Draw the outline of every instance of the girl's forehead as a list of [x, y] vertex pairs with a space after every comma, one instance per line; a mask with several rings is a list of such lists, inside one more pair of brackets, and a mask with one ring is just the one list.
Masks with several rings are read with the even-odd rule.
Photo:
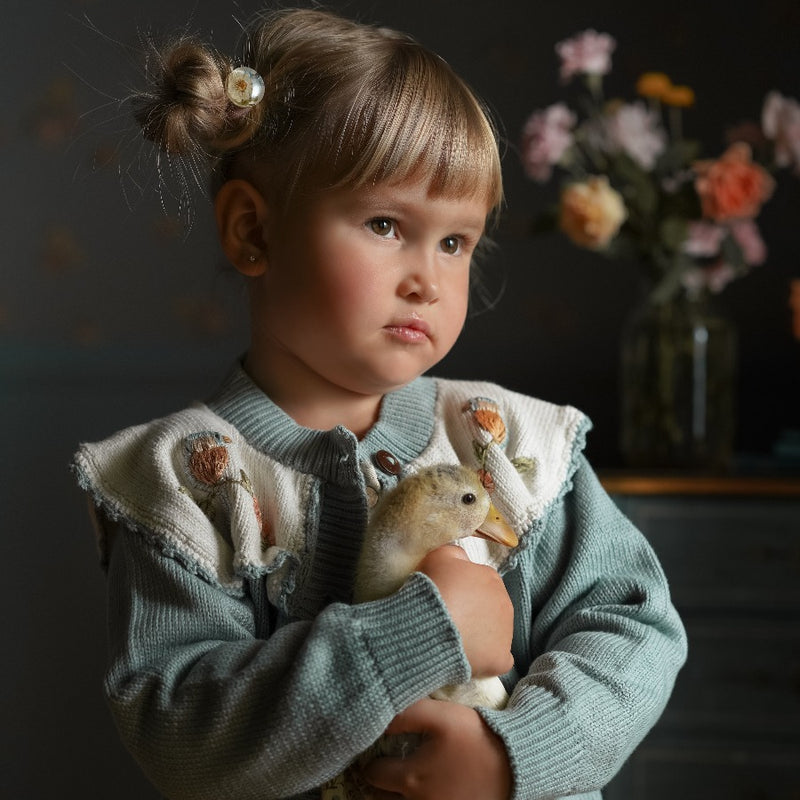
[[418, 211], [422, 212], [438, 210], [463, 217], [465, 223], [483, 225], [491, 209], [490, 201], [480, 192], [467, 194], [451, 192], [446, 193], [438, 192], [429, 181], [415, 179], [399, 181], [385, 181], [343, 188], [334, 192], [337, 201], [352, 205], [378, 209], [383, 208], [387, 211]]

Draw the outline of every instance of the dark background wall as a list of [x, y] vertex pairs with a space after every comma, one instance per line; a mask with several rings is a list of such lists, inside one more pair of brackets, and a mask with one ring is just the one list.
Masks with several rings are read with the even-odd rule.
[[[62, 794], [92, 798], [154, 797], [119, 744], [100, 695], [105, 649], [103, 590], [84, 507], [66, 468], [76, 444], [173, 410], [208, 391], [246, 344], [246, 309], [240, 281], [225, 268], [210, 226], [210, 205], [196, 194], [193, 227], [185, 233], [173, 198], [158, 199], [154, 156], [140, 144], [121, 101], [134, 78], [138, 37], [187, 29], [211, 36], [218, 47], [234, 49], [238, 31], [234, 16], [246, 20], [260, 4], [92, 0], [5, 0], [0, 52], [0, 226], [5, 251], [0, 270], [0, 406], [5, 432], [0, 481], [5, 646], [2, 671], [2, 793], [9, 798], [45, 798]], [[698, 104], [685, 118], [687, 134], [702, 137], [710, 156], [721, 152], [725, 126], [759, 115], [763, 97], [771, 88], [800, 99], [800, 8], [795, 0], [765, 0], [740, 15], [724, 0], [662, 3], [529, 0], [436, 2], [432, 0], [330, 2], [347, 13], [407, 30], [448, 59], [493, 107], [510, 140], [504, 163], [508, 208], [489, 270], [489, 286], [507, 285], [497, 309], [471, 318], [463, 338], [437, 372], [454, 377], [486, 377], [525, 392], [579, 406], [596, 421], [588, 453], [598, 468], [618, 467], [617, 352], [621, 324], [638, 294], [636, 266], [602, 260], [570, 247], [556, 236], [533, 239], [524, 232], [528, 221], [554, 195], [523, 178], [514, 147], [528, 113], [561, 98], [554, 43], [590, 26], [618, 39], [608, 91], [631, 99], [635, 78], [644, 70], [659, 69], [696, 89]], [[782, 429], [800, 427], [800, 345], [791, 335], [787, 282], [800, 276], [800, 181], [786, 176], [759, 220], [770, 251], [768, 263], [725, 291], [718, 300], [738, 325], [741, 345], [737, 449], [766, 461]]]

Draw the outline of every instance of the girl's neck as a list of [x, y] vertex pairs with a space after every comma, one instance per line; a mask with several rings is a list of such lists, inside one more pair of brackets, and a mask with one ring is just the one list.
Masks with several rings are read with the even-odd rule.
[[294, 369], [290, 360], [277, 364], [268, 359], [260, 358], [252, 349], [246, 357], [244, 364], [245, 371], [261, 390], [299, 425], [316, 430], [329, 430], [340, 425], [351, 431], [361, 440], [379, 418], [382, 395], [365, 395], [348, 391], [342, 387], [319, 380], [314, 380]]

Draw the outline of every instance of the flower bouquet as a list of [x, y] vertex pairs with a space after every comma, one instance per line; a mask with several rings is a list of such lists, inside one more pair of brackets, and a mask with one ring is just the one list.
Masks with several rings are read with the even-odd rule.
[[579, 113], [562, 101], [533, 112], [523, 126], [520, 157], [527, 176], [539, 183], [547, 183], [557, 169], [564, 178], [557, 207], [537, 220], [536, 231], [558, 228], [577, 245], [614, 258], [636, 259], [645, 266], [654, 302], [663, 301], [682, 289], [706, 289], [717, 293], [732, 280], [766, 261], [766, 248], [755, 220], [774, 189], [773, 170], [790, 166], [800, 176], [800, 104], [772, 90], [763, 104], [761, 125], [744, 125], [729, 132], [730, 147], [716, 159], [701, 160], [700, 142], [684, 137], [682, 114], [696, 102], [692, 88], [674, 84], [666, 74], [653, 72], [642, 75], [635, 84], [639, 99], [632, 102], [604, 97], [603, 76], [611, 71], [611, 55], [617, 43], [610, 35], [589, 30], [557, 44], [562, 83], [581, 75], [585, 90], [579, 100]]
[[745, 124], [729, 133], [729, 147], [715, 159], [702, 159], [700, 143], [683, 135], [683, 113], [696, 102], [693, 90], [656, 71], [644, 74], [636, 82], [637, 101], [605, 98], [603, 77], [610, 72], [615, 41], [610, 35], [589, 30], [557, 44], [563, 84], [578, 76], [584, 79], [576, 110], [561, 101], [532, 113], [523, 127], [520, 154], [525, 173], [534, 181], [545, 184], [558, 172], [561, 178], [558, 203], [535, 220], [534, 231], [561, 230], [575, 245], [610, 257], [635, 261], [643, 266], [648, 289], [646, 299], [624, 329], [622, 349], [622, 454], [634, 466], [720, 468], [731, 460], [734, 429], [735, 333], [727, 321], [707, 308], [706, 298], [766, 260], [767, 250], [755, 219], [775, 189], [774, 171], [789, 167], [800, 176], [800, 103], [775, 91], [766, 94], [759, 125]]

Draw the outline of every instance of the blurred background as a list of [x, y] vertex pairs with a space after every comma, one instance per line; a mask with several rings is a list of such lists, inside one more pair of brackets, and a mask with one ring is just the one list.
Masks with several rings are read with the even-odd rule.
[[[212, 228], [210, 203], [198, 189], [188, 211], [175, 196], [159, 194], [156, 156], [139, 139], [124, 100], [137, 75], [142, 41], [186, 30], [210, 37], [218, 48], [235, 53], [241, 21], [263, 6], [258, 2], [120, 2], [116, 0], [5, 0], [0, 65], [5, 79], [0, 86], [0, 228], [5, 245], [0, 275], [0, 402], [7, 436], [0, 476], [6, 644], [3, 670], [2, 793], [9, 798], [87, 797], [155, 798], [120, 745], [100, 695], [105, 653], [103, 576], [97, 564], [84, 501], [67, 468], [76, 444], [167, 413], [209, 393], [247, 344], [244, 286], [224, 263]], [[636, 264], [602, 259], [572, 246], [557, 234], [531, 236], [530, 221], [555, 199], [556, 182], [541, 187], [525, 177], [518, 156], [520, 130], [531, 112], [564, 98], [554, 44], [588, 27], [610, 33], [617, 41], [606, 93], [633, 99], [635, 79], [644, 71], [660, 70], [696, 90], [697, 103], [684, 116], [685, 134], [701, 139], [709, 157], [724, 150], [726, 128], [758, 117], [769, 90], [800, 98], [800, 5], [794, 0], [766, 0], [735, 15], [724, 0], [659, 4], [565, 0], [462, 0], [457, 4], [435, 0], [332, 0], [327, 7], [407, 31], [446, 58], [488, 103], [504, 129], [507, 209], [495, 238], [499, 247], [486, 265], [486, 289], [498, 304], [472, 317], [459, 344], [435, 372], [444, 376], [495, 380], [513, 389], [582, 408], [595, 422], [587, 453], [598, 469], [622, 467], [619, 449], [619, 333], [641, 290]], [[800, 277], [800, 180], [784, 173], [758, 220], [769, 251], [767, 262], [725, 289], [716, 300], [734, 321], [739, 335], [736, 447], [739, 460], [769, 471], [777, 440], [800, 427], [800, 341], [793, 337], [789, 282]]]

